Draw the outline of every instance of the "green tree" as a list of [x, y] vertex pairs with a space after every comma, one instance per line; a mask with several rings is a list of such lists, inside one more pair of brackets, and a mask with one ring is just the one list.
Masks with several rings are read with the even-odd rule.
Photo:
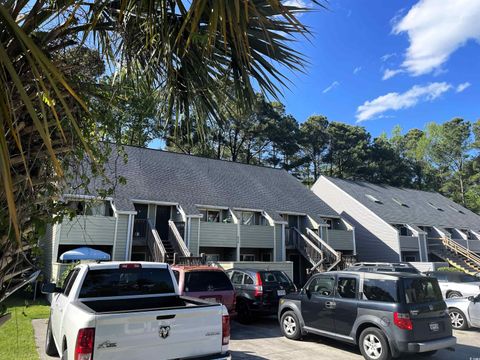
[[[469, 157], [469, 152], [472, 146], [471, 129], [471, 123], [460, 118], [456, 118], [440, 125], [431, 122], [428, 127], [430, 141], [429, 152], [432, 160], [437, 165], [445, 180], [442, 189], [445, 192], [448, 188], [448, 193], [453, 194], [453, 198], [460, 202], [466, 207], [466, 181], [465, 164]], [[454, 182], [453, 186], [449, 183]]]
[[320, 176], [324, 157], [328, 144], [328, 133], [327, 131], [329, 123], [325, 116], [315, 115], [309, 117], [305, 122], [300, 125], [300, 135], [299, 142], [302, 150], [305, 155], [304, 159], [307, 163], [307, 168], [312, 171], [313, 179], [309, 182], [315, 182], [318, 178]]

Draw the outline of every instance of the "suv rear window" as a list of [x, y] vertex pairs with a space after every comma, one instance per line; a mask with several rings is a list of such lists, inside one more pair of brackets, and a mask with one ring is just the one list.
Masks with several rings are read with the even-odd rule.
[[150, 268], [112, 269], [90, 270], [87, 274], [83, 283], [79, 297], [81, 298], [104, 297], [109, 297], [135, 295], [142, 295], [174, 293], [175, 292], [172, 278], [168, 269]]
[[407, 304], [414, 303], [423, 303], [435, 301], [443, 301], [442, 293], [435, 278], [403, 278], [403, 283], [405, 295], [405, 299]]
[[364, 279], [363, 293], [366, 299], [373, 301], [388, 302], [398, 302], [397, 280], [368, 279]]
[[193, 271], [185, 273], [185, 292], [194, 292], [217, 291], [226, 291], [233, 290], [232, 284], [227, 275], [222, 271]]
[[279, 271], [265, 271], [260, 273], [262, 278], [262, 281], [268, 284], [269, 283], [290, 283], [290, 281], [288, 277], [281, 272]]

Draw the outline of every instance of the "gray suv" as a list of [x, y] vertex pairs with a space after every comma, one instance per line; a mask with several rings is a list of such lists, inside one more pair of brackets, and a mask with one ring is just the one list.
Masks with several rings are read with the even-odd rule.
[[308, 333], [319, 335], [358, 345], [364, 358], [370, 360], [384, 360], [406, 353], [421, 353], [426, 356], [434, 354], [438, 349], [449, 348], [456, 344], [456, 338], [452, 336], [452, 329], [446, 306], [436, 279], [409, 273], [390, 273], [338, 271], [313, 275], [300, 292], [289, 294], [280, 300], [278, 316], [282, 333], [288, 338], [296, 340]]

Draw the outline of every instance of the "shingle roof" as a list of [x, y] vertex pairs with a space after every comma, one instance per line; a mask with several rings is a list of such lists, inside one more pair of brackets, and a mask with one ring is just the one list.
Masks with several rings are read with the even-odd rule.
[[319, 215], [338, 217], [337, 213], [315, 195], [297, 179], [284, 170], [212, 159], [157, 150], [126, 146], [125, 151], [129, 159], [126, 164], [115, 155], [107, 166], [111, 177], [116, 175], [125, 177], [127, 181], [126, 185], [117, 185], [114, 196], [114, 202], [117, 210], [132, 210], [132, 199], [179, 203], [187, 214], [199, 214], [196, 204], [236, 208], [243, 208], [264, 210], [276, 220], [281, 220], [279, 212], [295, 212], [308, 214], [318, 221]]
[[[402, 188], [398, 188], [386, 185], [377, 185], [366, 182], [345, 180], [329, 177], [324, 177], [326, 178], [389, 223], [408, 224], [423, 226], [433, 226], [459, 228], [467, 228], [473, 230], [480, 230], [480, 216], [445, 197], [438, 193]], [[374, 201], [366, 195], [372, 196], [380, 201], [380, 203]]]

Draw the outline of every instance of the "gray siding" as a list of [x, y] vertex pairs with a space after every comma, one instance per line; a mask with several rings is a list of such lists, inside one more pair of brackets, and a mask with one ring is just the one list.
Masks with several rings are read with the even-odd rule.
[[282, 227], [280, 224], [276, 224], [275, 226], [275, 230], [276, 252], [276, 259], [273, 260], [275, 261], [282, 261], [286, 260], [282, 258]]
[[400, 246], [402, 251], [418, 251], [419, 247], [418, 242], [419, 238], [415, 236], [400, 236], [399, 238], [400, 242]]
[[[126, 248], [127, 240], [128, 232], [127, 234], [128, 226], [128, 215], [124, 214], [118, 214], [117, 239], [115, 252], [114, 261], [129, 260], [125, 258], [126, 254]], [[130, 230], [133, 232], [133, 229]]]
[[[59, 237], [59, 244], [84, 246], [99, 245], [114, 245], [115, 225], [117, 220], [115, 217], [99, 216], [78, 216], [70, 220], [65, 220], [61, 223]], [[125, 254], [127, 239], [128, 219], [128, 215], [118, 214], [117, 239], [115, 253], [115, 260], [125, 260]]]
[[200, 219], [196, 218], [191, 218], [189, 222], [186, 223], [190, 223], [190, 227], [189, 231], [186, 227], [186, 236], [189, 250], [193, 256], [198, 256], [198, 244], [199, 236], [198, 232], [200, 227]]
[[312, 187], [312, 191], [350, 223], [355, 227], [356, 243], [358, 258], [361, 261], [399, 261], [399, 256], [400, 252], [397, 231], [383, 220], [346, 193], [322, 176]]
[[241, 248], [272, 248], [273, 250], [274, 245], [273, 241], [274, 237], [274, 227], [270, 226], [254, 225], [250, 226], [246, 225], [240, 225]]
[[339, 230], [327, 230], [327, 243], [331, 246], [336, 250], [349, 250], [354, 251], [353, 240], [353, 231]]
[[[216, 223], [206, 222], [200, 222], [200, 246], [227, 247], [237, 247], [237, 225], [235, 224]], [[242, 238], [243, 240], [243, 233]]]

